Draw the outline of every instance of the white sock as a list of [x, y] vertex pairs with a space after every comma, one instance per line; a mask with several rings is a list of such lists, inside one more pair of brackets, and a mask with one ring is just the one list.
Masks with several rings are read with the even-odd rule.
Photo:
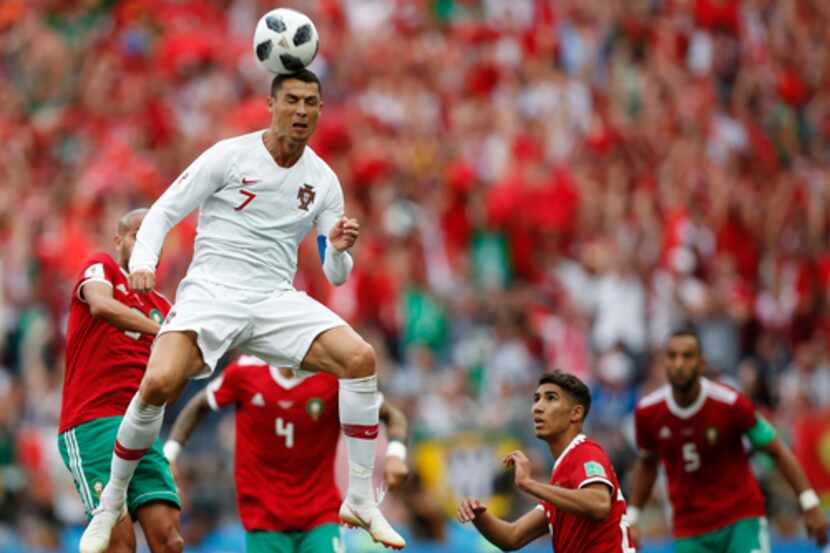
[[158, 406], [145, 403], [137, 393], [131, 401], [119, 427], [114, 448], [111, 464], [110, 479], [102, 492], [101, 501], [104, 508], [112, 510], [120, 509], [126, 497], [127, 489], [137, 466], [143, 456], [150, 448], [159, 435], [163, 420], [164, 406]]
[[354, 379], [339, 379], [339, 415], [346, 442], [349, 464], [349, 482], [347, 496], [352, 504], [356, 506], [375, 503], [373, 491], [373, 474], [379, 418], [379, 403], [376, 375]]

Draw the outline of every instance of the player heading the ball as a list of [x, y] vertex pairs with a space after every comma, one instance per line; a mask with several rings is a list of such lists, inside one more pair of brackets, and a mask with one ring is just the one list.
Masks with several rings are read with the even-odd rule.
[[406, 542], [388, 523], [377, 506], [372, 485], [379, 407], [374, 350], [347, 323], [325, 306], [293, 288], [299, 243], [316, 226], [325, 276], [336, 286], [345, 282], [354, 264], [349, 252], [361, 233], [357, 220], [345, 217], [343, 193], [335, 172], [306, 144], [316, 128], [323, 104], [320, 83], [314, 72], [304, 71], [275, 77], [267, 101], [271, 116], [270, 128], [220, 141], [197, 158], [154, 203], [140, 227], [130, 265], [129, 283], [132, 290], [143, 291], [154, 287], [157, 258], [168, 231], [197, 207], [199, 215], [193, 260], [177, 291], [175, 304], [161, 327], [138, 393], [131, 401], [118, 432], [109, 481], [102, 492], [100, 504], [81, 539], [81, 553], [102, 553], [107, 547], [112, 527], [117, 523], [135, 467], [159, 435], [165, 405], [178, 397], [188, 379], [209, 376], [227, 350], [238, 349], [276, 366], [331, 373], [339, 379], [339, 411], [349, 459], [349, 487], [340, 511], [341, 521], [366, 529], [374, 540], [392, 548], [403, 548]]

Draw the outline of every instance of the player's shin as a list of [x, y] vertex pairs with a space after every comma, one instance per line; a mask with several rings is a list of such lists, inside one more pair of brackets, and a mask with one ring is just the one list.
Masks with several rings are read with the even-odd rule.
[[348, 501], [355, 506], [374, 504], [372, 482], [379, 416], [379, 400], [376, 375], [353, 379], [340, 379], [339, 384], [339, 413], [341, 425], [345, 436], [349, 462], [349, 472]]
[[101, 502], [104, 508], [112, 510], [120, 509], [125, 499], [128, 486], [138, 464], [146, 452], [150, 449], [160, 432], [163, 420], [164, 406], [157, 406], [144, 402], [137, 393], [131, 401], [118, 430], [111, 463], [110, 479], [103, 491], [101, 497]]

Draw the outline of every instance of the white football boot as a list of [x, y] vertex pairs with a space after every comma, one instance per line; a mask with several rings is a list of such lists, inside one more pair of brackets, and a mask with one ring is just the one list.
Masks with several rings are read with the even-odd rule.
[[87, 526], [81, 538], [79, 548], [79, 553], [103, 553], [107, 548], [109, 544], [112, 531], [115, 526], [128, 513], [125, 502], [119, 511], [115, 511], [106, 509], [100, 504], [93, 512], [93, 517]]
[[342, 504], [339, 513], [340, 522], [350, 528], [362, 528], [368, 532], [374, 542], [379, 543], [389, 548], [400, 550], [404, 548], [406, 544], [405, 540], [393, 529], [375, 503], [359, 507], [352, 505], [347, 498]]

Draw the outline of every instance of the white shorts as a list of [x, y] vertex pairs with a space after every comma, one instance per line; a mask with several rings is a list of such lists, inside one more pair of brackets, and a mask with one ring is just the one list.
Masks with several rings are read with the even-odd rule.
[[230, 349], [235, 348], [256, 356], [275, 366], [299, 369], [313, 341], [320, 333], [335, 327], [348, 325], [344, 320], [325, 306], [302, 292], [294, 290], [280, 290], [265, 294], [242, 291], [217, 284], [184, 280], [179, 286], [175, 303], [161, 327], [159, 334], [174, 331], [193, 331], [197, 336], [197, 343], [205, 363], [204, 370], [193, 378], [205, 378], [213, 372], [219, 359]]

